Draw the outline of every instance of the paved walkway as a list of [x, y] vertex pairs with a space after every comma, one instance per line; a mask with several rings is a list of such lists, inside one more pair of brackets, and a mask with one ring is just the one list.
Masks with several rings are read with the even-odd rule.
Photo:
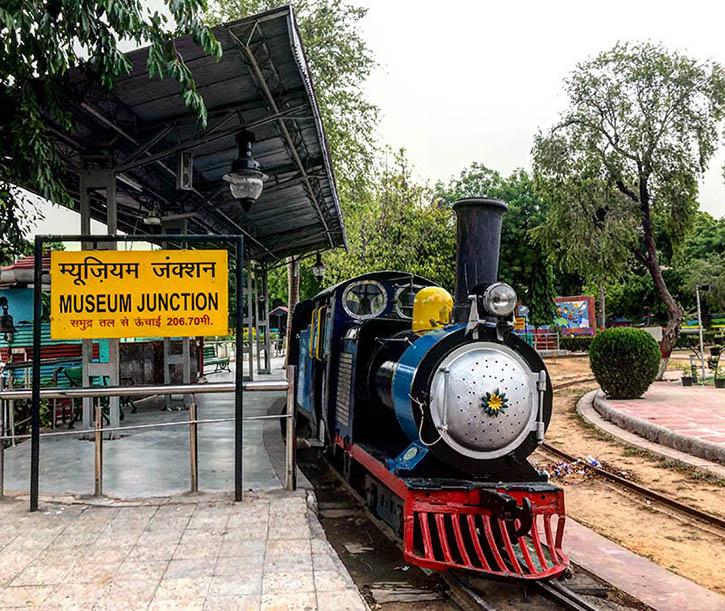
[[367, 608], [346, 570], [327, 541], [319, 523], [307, 506], [304, 493], [252, 493], [239, 505], [226, 498], [190, 497], [124, 507], [111, 507], [43, 502], [39, 512], [29, 515], [26, 502], [12, 499], [0, 500], [0, 608], [87, 609], [146, 609], [278, 609], [363, 610]]
[[725, 465], [704, 459], [649, 440], [635, 433], [629, 431], [601, 417], [599, 413], [594, 407], [594, 399], [599, 391], [592, 391], [581, 397], [577, 404], [576, 409], [580, 416], [587, 422], [623, 443], [637, 447], [668, 459], [677, 461], [685, 465], [707, 471], [718, 477], [725, 479]]
[[594, 399], [595, 408], [603, 418], [653, 441], [699, 457], [725, 463], [725, 390], [712, 387], [685, 387], [669, 382], [659, 382], [653, 384], [640, 400], [619, 400], [607, 399], [599, 392]]

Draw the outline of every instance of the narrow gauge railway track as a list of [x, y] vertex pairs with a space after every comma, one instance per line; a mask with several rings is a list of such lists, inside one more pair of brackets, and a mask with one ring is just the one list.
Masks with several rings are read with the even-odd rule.
[[[465, 611], [495, 611], [495, 607], [489, 604], [481, 594], [466, 584], [460, 573], [453, 571], [440, 574], [441, 581], [447, 585], [449, 597]], [[592, 606], [581, 596], [558, 581], [551, 580], [546, 582], [538, 581], [523, 585], [522, 587], [530, 586], [542, 596], [558, 604], [569, 611], [599, 611], [599, 608]], [[323, 460], [330, 472], [341, 485], [357, 502], [368, 520], [386, 537], [402, 550], [402, 543], [392, 529], [370, 511], [365, 500], [324, 457]]]
[[567, 388], [573, 386], [581, 384], [595, 381], [595, 376], [588, 376], [570, 380], [557, 384], [552, 385], [553, 390], [559, 390]]
[[600, 477], [646, 498], [666, 506], [678, 512], [689, 516], [709, 525], [714, 526], [725, 531], [725, 520], [717, 516], [708, 513], [683, 503], [654, 490], [645, 487], [601, 467], [593, 466], [562, 450], [547, 443], [542, 443], [539, 447], [550, 454], [569, 462], [580, 461]]
[[[581, 596], [558, 581], [539, 581], [529, 584], [536, 590], [545, 597], [558, 604], [569, 611], [599, 611], [599, 608], [591, 605]], [[495, 607], [491, 606], [478, 592], [470, 587], [455, 573], [447, 573], [442, 575], [443, 581], [448, 585], [450, 597], [462, 608], [467, 611], [495, 611]]]

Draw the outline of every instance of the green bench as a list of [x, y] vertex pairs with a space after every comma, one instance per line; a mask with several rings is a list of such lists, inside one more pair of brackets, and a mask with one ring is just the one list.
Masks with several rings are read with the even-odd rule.
[[[215, 373], [222, 371], [230, 371], [230, 361], [229, 357], [221, 357], [217, 356], [215, 345], [205, 345], [203, 351], [204, 373]], [[216, 368], [211, 372], [206, 371], [207, 367], [211, 367], [212, 365]]]
[[[57, 367], [54, 376], [57, 381], [60, 376], [65, 377], [71, 387], [82, 387], [82, 366], [68, 367]], [[137, 413], [137, 408], [134, 402], [128, 397], [120, 397], [120, 419], [124, 420], [125, 416], [123, 408], [129, 406], [132, 408], [132, 413]], [[101, 397], [102, 415], [103, 419], [106, 424], [110, 424], [109, 414], [110, 408], [110, 397]], [[93, 376], [91, 379], [91, 386], [103, 387], [109, 385], [109, 380], [108, 376]], [[72, 429], [75, 422], [78, 420], [79, 412], [74, 409], [74, 415], [68, 428]], [[127, 383], [133, 383], [128, 379], [124, 379], [123, 382]], [[72, 401], [74, 405], [76, 401]]]

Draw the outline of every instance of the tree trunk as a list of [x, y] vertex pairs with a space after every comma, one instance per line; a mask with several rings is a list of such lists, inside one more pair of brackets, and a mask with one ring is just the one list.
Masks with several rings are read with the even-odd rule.
[[660, 346], [663, 359], [668, 359], [675, 345], [684, 316], [682, 308], [669, 291], [662, 274], [658, 261], [649, 210], [648, 200], [645, 200], [641, 207], [642, 211], [642, 223], [645, 251], [644, 262], [651, 276], [658, 295], [666, 307], [668, 319], [663, 331], [663, 336]]
[[292, 257], [290, 257], [287, 264], [288, 280], [288, 309], [285, 346], [286, 346], [285, 366], [287, 366], [292, 338], [292, 317], [294, 309], [299, 300], [299, 291], [300, 279], [299, 260]]
[[606, 329], [606, 298], [605, 287], [603, 283], [600, 283], [599, 289], [600, 307], [600, 319], [601, 317], [600, 327], [602, 330]]

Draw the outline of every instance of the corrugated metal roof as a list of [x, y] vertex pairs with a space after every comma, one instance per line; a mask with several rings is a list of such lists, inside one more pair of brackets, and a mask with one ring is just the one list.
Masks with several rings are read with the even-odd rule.
[[[344, 229], [330, 160], [309, 74], [291, 7], [284, 7], [214, 28], [214, 32], [224, 51], [219, 63], [207, 56], [189, 37], [177, 39], [175, 46], [191, 70], [209, 113], [208, 128], [202, 129], [183, 103], [174, 79], [149, 79], [146, 67], [148, 48], [138, 49], [127, 54], [133, 65], [132, 73], [120, 79], [110, 93], [101, 89], [85, 72], [76, 71], [70, 74], [66, 107], [74, 115], [76, 130], [69, 135], [56, 126], [56, 139], [64, 154], [67, 169], [66, 184], [76, 197], [78, 192], [78, 172], [85, 167], [113, 167], [120, 176], [117, 183], [120, 230], [143, 233], [146, 227], [139, 221], [156, 205], [163, 216], [187, 217], [191, 233], [247, 233], [249, 254], [259, 260], [273, 260], [289, 255], [345, 245]], [[255, 133], [254, 155], [269, 177], [261, 197], [246, 215], [236, 203], [222, 178], [237, 155], [236, 134], [244, 128]], [[179, 151], [190, 151], [194, 157], [194, 191], [176, 190], [176, 162]], [[92, 217], [105, 221], [105, 195], [99, 190], [92, 202]]]

